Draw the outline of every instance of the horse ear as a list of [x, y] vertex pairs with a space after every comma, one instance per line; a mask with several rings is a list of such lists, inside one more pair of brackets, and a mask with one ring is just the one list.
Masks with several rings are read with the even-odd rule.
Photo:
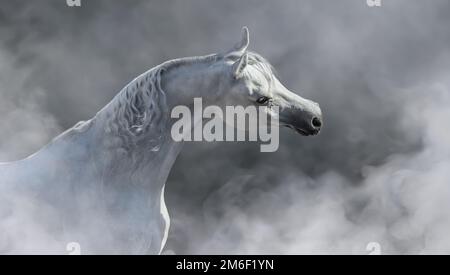
[[239, 59], [239, 60], [234, 63], [232, 69], [233, 73], [233, 77], [236, 79], [238, 79], [243, 76], [243, 72], [248, 63], [248, 55], [246, 51]]
[[249, 31], [247, 27], [243, 27], [242, 32], [242, 36], [241, 41], [236, 44], [232, 49], [222, 55], [225, 58], [231, 57], [233, 58], [242, 56], [242, 54], [246, 52], [249, 45]]
[[247, 27], [245, 25], [242, 29], [242, 37], [240, 42], [235, 45], [235, 51], [242, 53], [246, 52], [249, 45], [249, 31]]

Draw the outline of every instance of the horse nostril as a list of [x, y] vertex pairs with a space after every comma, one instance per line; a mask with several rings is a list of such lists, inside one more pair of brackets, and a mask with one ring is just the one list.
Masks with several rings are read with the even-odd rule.
[[312, 120], [312, 126], [316, 128], [320, 128], [322, 126], [322, 122], [320, 118], [316, 117], [315, 116]]

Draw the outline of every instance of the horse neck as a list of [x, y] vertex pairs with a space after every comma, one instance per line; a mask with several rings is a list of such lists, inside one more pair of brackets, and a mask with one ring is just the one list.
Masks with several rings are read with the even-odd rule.
[[[181, 105], [191, 106], [195, 97], [201, 97], [215, 90], [220, 72], [208, 69], [215, 57], [207, 56], [202, 58], [194, 58], [183, 59], [166, 62], [137, 78], [125, 87], [113, 101], [95, 116], [92, 122], [95, 126], [91, 129], [96, 145], [95, 154], [103, 176], [106, 172], [110, 180], [115, 178], [118, 184], [123, 183], [137, 185], [149, 185], [162, 188], [173, 164], [182, 147], [182, 143], [174, 142], [170, 134], [173, 121], [170, 118], [170, 112], [174, 106]], [[120, 100], [130, 97], [130, 93], [141, 93], [147, 90], [150, 84], [146, 82], [151, 74], [158, 79], [152, 79], [152, 87], [155, 88], [153, 99], [158, 102], [152, 105], [156, 110], [148, 116], [159, 116], [138, 138], [131, 136], [129, 129], [117, 129], [117, 117], [124, 111], [120, 109]]]

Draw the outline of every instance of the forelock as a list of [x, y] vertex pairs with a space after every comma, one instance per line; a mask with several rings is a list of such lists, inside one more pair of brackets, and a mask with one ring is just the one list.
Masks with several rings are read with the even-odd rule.
[[[272, 83], [275, 75], [275, 71], [273, 67], [265, 58], [258, 54], [254, 52], [248, 52], [248, 65], [251, 65], [261, 73], [263, 74], [263, 75], [269, 83], [270, 84]], [[247, 75], [247, 77], [252, 77], [249, 75]]]

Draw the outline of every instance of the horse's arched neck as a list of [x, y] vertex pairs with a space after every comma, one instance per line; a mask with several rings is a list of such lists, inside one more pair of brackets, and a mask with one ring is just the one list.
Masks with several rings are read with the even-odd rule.
[[[160, 116], [163, 123], [159, 125], [163, 131], [159, 134], [154, 128], [150, 127], [148, 132], [144, 132], [140, 135], [134, 136], [129, 132], [130, 128], [124, 129], [128, 122], [124, 124], [117, 123], [119, 116], [127, 117], [125, 110], [121, 108], [129, 95], [130, 89], [136, 85], [136, 92], [143, 92], [147, 84], [137, 85], [141, 80], [145, 80], [147, 75], [143, 74], [124, 88], [112, 102], [103, 108], [93, 119], [78, 124], [56, 138], [49, 144], [36, 154], [29, 158], [37, 160], [37, 162], [29, 162], [31, 166], [40, 163], [46, 167], [78, 167], [83, 173], [86, 183], [99, 182], [104, 185], [152, 186], [156, 190], [164, 184], [175, 160], [182, 148], [182, 143], [173, 141], [170, 134], [171, 126], [170, 113], [172, 108], [178, 105], [192, 105], [195, 97], [213, 98], [217, 96], [218, 88], [221, 73], [218, 69], [211, 69], [212, 61], [204, 60], [191, 63], [183, 61], [179, 65], [175, 62], [171, 65], [164, 68], [161, 74], [160, 84], [166, 101], [158, 107], [158, 112], [154, 114]], [[83, 180], [79, 175], [71, 175], [77, 179], [77, 184], [81, 184]]]
[[[194, 98], [199, 97], [211, 99], [219, 97], [218, 90], [219, 81], [222, 73], [218, 68], [211, 68], [213, 57], [209, 57], [191, 62], [181, 59], [168, 65], [162, 64], [160, 78], [161, 91], [154, 91], [165, 97], [163, 106], [158, 106], [158, 115], [162, 116], [159, 121], [164, 121], [157, 127], [150, 127], [148, 132], [144, 132], [138, 137], [128, 136], [131, 140], [128, 144], [127, 131], [110, 130], [106, 125], [112, 120], [116, 120], [117, 111], [112, 103], [103, 110], [92, 120], [93, 126], [92, 133], [100, 145], [95, 151], [100, 157], [100, 164], [101, 173], [110, 173], [110, 178], [117, 177], [119, 182], [132, 179], [135, 184], [151, 184], [159, 186], [164, 184], [171, 168], [182, 147], [182, 143], [173, 141], [170, 132], [173, 121], [169, 118], [172, 108], [179, 105], [185, 105], [192, 108]], [[127, 86], [132, 88], [135, 83], [147, 78], [145, 73]], [[125, 88], [121, 93], [127, 93]]]

